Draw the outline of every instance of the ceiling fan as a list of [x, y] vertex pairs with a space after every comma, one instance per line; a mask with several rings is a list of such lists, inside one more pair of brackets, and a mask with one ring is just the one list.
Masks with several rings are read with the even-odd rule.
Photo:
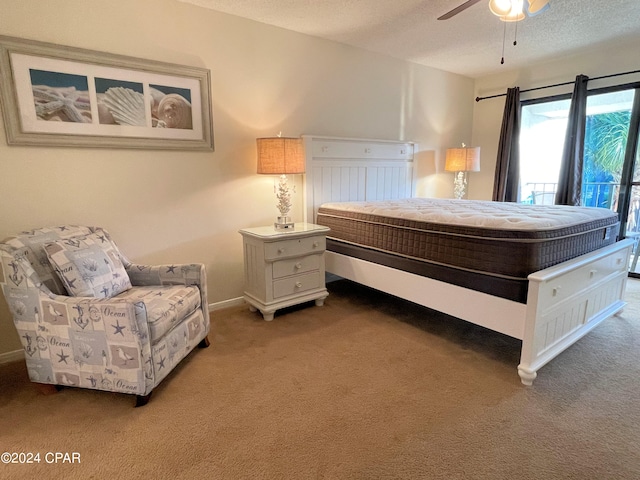
[[481, 1], [482, 0], [468, 0], [457, 7], [438, 18], [438, 20], [446, 20], [454, 16]]
[[[530, 16], [536, 15], [549, 8], [549, 0], [526, 0], [528, 5], [524, 9], [524, 0], [490, 0], [489, 5], [490, 11], [505, 21], [518, 21], [524, 19], [524, 10]], [[447, 20], [461, 12], [478, 3], [483, 0], [467, 0], [467, 1], [438, 18], [438, 20]]]

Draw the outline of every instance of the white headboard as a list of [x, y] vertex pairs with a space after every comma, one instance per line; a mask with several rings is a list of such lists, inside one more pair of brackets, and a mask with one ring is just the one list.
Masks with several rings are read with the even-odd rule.
[[322, 203], [337, 201], [357, 201], [382, 200], [413, 197], [415, 193], [414, 158], [415, 143], [410, 142], [303, 135], [306, 159], [305, 200], [305, 221], [313, 222], [318, 208]]

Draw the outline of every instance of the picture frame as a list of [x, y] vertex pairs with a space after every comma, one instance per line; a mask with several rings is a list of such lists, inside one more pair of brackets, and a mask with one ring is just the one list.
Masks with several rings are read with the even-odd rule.
[[0, 100], [8, 145], [185, 150], [214, 150], [210, 73], [208, 69], [173, 64], [0, 35]]

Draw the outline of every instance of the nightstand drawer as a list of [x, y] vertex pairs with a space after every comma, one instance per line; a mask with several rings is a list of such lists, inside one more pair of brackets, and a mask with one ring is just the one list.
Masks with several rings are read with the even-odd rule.
[[273, 282], [273, 297], [278, 298], [297, 294], [309, 290], [319, 288], [324, 286], [324, 278], [321, 278], [320, 273], [317, 271], [301, 275], [282, 279]]
[[265, 260], [273, 260], [281, 258], [304, 255], [311, 253], [324, 251], [326, 247], [326, 237], [323, 235], [304, 238], [294, 239], [268, 243], [265, 244]]
[[273, 270], [272, 275], [274, 279], [313, 271], [314, 270], [319, 270], [320, 266], [320, 255], [311, 255], [301, 258], [293, 258], [277, 261], [273, 263]]

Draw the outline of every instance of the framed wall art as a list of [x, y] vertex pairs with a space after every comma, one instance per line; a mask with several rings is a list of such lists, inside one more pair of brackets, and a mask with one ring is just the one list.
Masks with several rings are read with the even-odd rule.
[[0, 36], [0, 96], [8, 145], [21, 145], [190, 150], [214, 150], [209, 69], [177, 65], [4, 36]]

